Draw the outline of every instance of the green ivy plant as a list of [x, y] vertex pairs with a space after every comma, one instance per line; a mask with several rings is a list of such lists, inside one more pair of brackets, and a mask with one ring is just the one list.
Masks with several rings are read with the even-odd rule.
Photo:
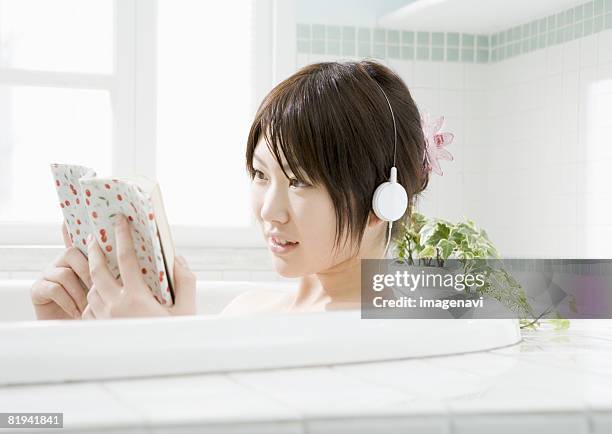
[[[408, 222], [404, 222], [399, 235], [395, 240], [397, 257], [409, 265], [432, 266], [443, 267], [447, 258], [455, 259], [463, 265], [463, 274], [484, 274], [486, 283], [479, 287], [467, 289], [481, 296], [494, 298], [519, 316], [521, 328], [535, 329], [540, 325], [541, 317], [550, 312], [545, 312], [537, 318], [527, 298], [524, 289], [505, 269], [491, 266], [486, 260], [478, 261], [470, 261], [474, 259], [500, 259], [500, 255], [484, 230], [477, 227], [474, 221], [467, 219], [461, 222], [455, 223], [442, 219], [427, 219], [424, 215], [413, 212]], [[569, 320], [563, 318], [556, 312], [557, 318], [549, 319], [556, 329], [564, 329], [569, 327]]]

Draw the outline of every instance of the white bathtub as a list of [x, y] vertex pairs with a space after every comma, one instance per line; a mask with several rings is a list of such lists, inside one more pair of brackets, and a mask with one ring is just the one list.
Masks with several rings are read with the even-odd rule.
[[360, 319], [360, 311], [344, 311], [292, 314], [275, 314], [238, 318], [218, 318], [208, 315], [219, 312], [237, 293], [256, 288], [275, 288], [292, 291], [290, 284], [282, 282], [198, 282], [198, 316], [157, 319], [123, 319], [88, 321], [36, 321], [29, 299], [29, 288], [32, 281], [0, 280], [0, 385], [90, 380], [293, 367], [390, 360], [474, 352], [516, 344], [521, 338], [517, 320], [492, 320]]

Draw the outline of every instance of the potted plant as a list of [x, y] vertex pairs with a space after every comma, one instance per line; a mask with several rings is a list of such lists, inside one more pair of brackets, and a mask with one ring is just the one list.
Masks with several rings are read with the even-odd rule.
[[[452, 259], [461, 264], [461, 272], [466, 275], [481, 273], [485, 276], [485, 285], [469, 287], [465, 290], [476, 296], [484, 296], [494, 299], [518, 315], [522, 328], [534, 328], [540, 325], [541, 317], [547, 313], [536, 316], [527, 298], [524, 288], [502, 267], [490, 263], [487, 259], [496, 259], [495, 263], [499, 264], [501, 260], [499, 253], [489, 238], [485, 230], [477, 227], [474, 221], [468, 219], [455, 223], [442, 219], [427, 219], [423, 214], [413, 212], [408, 222], [404, 223], [399, 235], [394, 242], [397, 259], [413, 266], [444, 267], [447, 260]], [[569, 320], [560, 318], [557, 311], [558, 318], [550, 320], [556, 328], [568, 328]]]

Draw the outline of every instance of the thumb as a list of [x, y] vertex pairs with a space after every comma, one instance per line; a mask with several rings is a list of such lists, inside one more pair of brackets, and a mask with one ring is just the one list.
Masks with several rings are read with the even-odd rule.
[[67, 227], [65, 219], [62, 224], [62, 235], [65, 247], [67, 248], [72, 246], [73, 245], [70, 234], [68, 232]]
[[175, 257], [174, 266], [174, 274], [175, 310], [177, 314], [182, 314], [187, 315], [196, 313], [196, 275], [189, 269], [185, 260], [182, 256], [179, 255]]

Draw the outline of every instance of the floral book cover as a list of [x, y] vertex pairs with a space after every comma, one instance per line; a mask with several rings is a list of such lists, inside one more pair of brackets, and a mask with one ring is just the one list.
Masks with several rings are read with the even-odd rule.
[[90, 233], [95, 236], [106, 257], [109, 268], [116, 278], [120, 278], [112, 220], [115, 214], [124, 214], [128, 220], [142, 276], [157, 300], [164, 305], [171, 305], [173, 300], [154, 212], [150, 196], [136, 183], [124, 179], [98, 178], [93, 169], [77, 165], [50, 164], [60, 204], [72, 243], [76, 247], [87, 257], [87, 237]]

